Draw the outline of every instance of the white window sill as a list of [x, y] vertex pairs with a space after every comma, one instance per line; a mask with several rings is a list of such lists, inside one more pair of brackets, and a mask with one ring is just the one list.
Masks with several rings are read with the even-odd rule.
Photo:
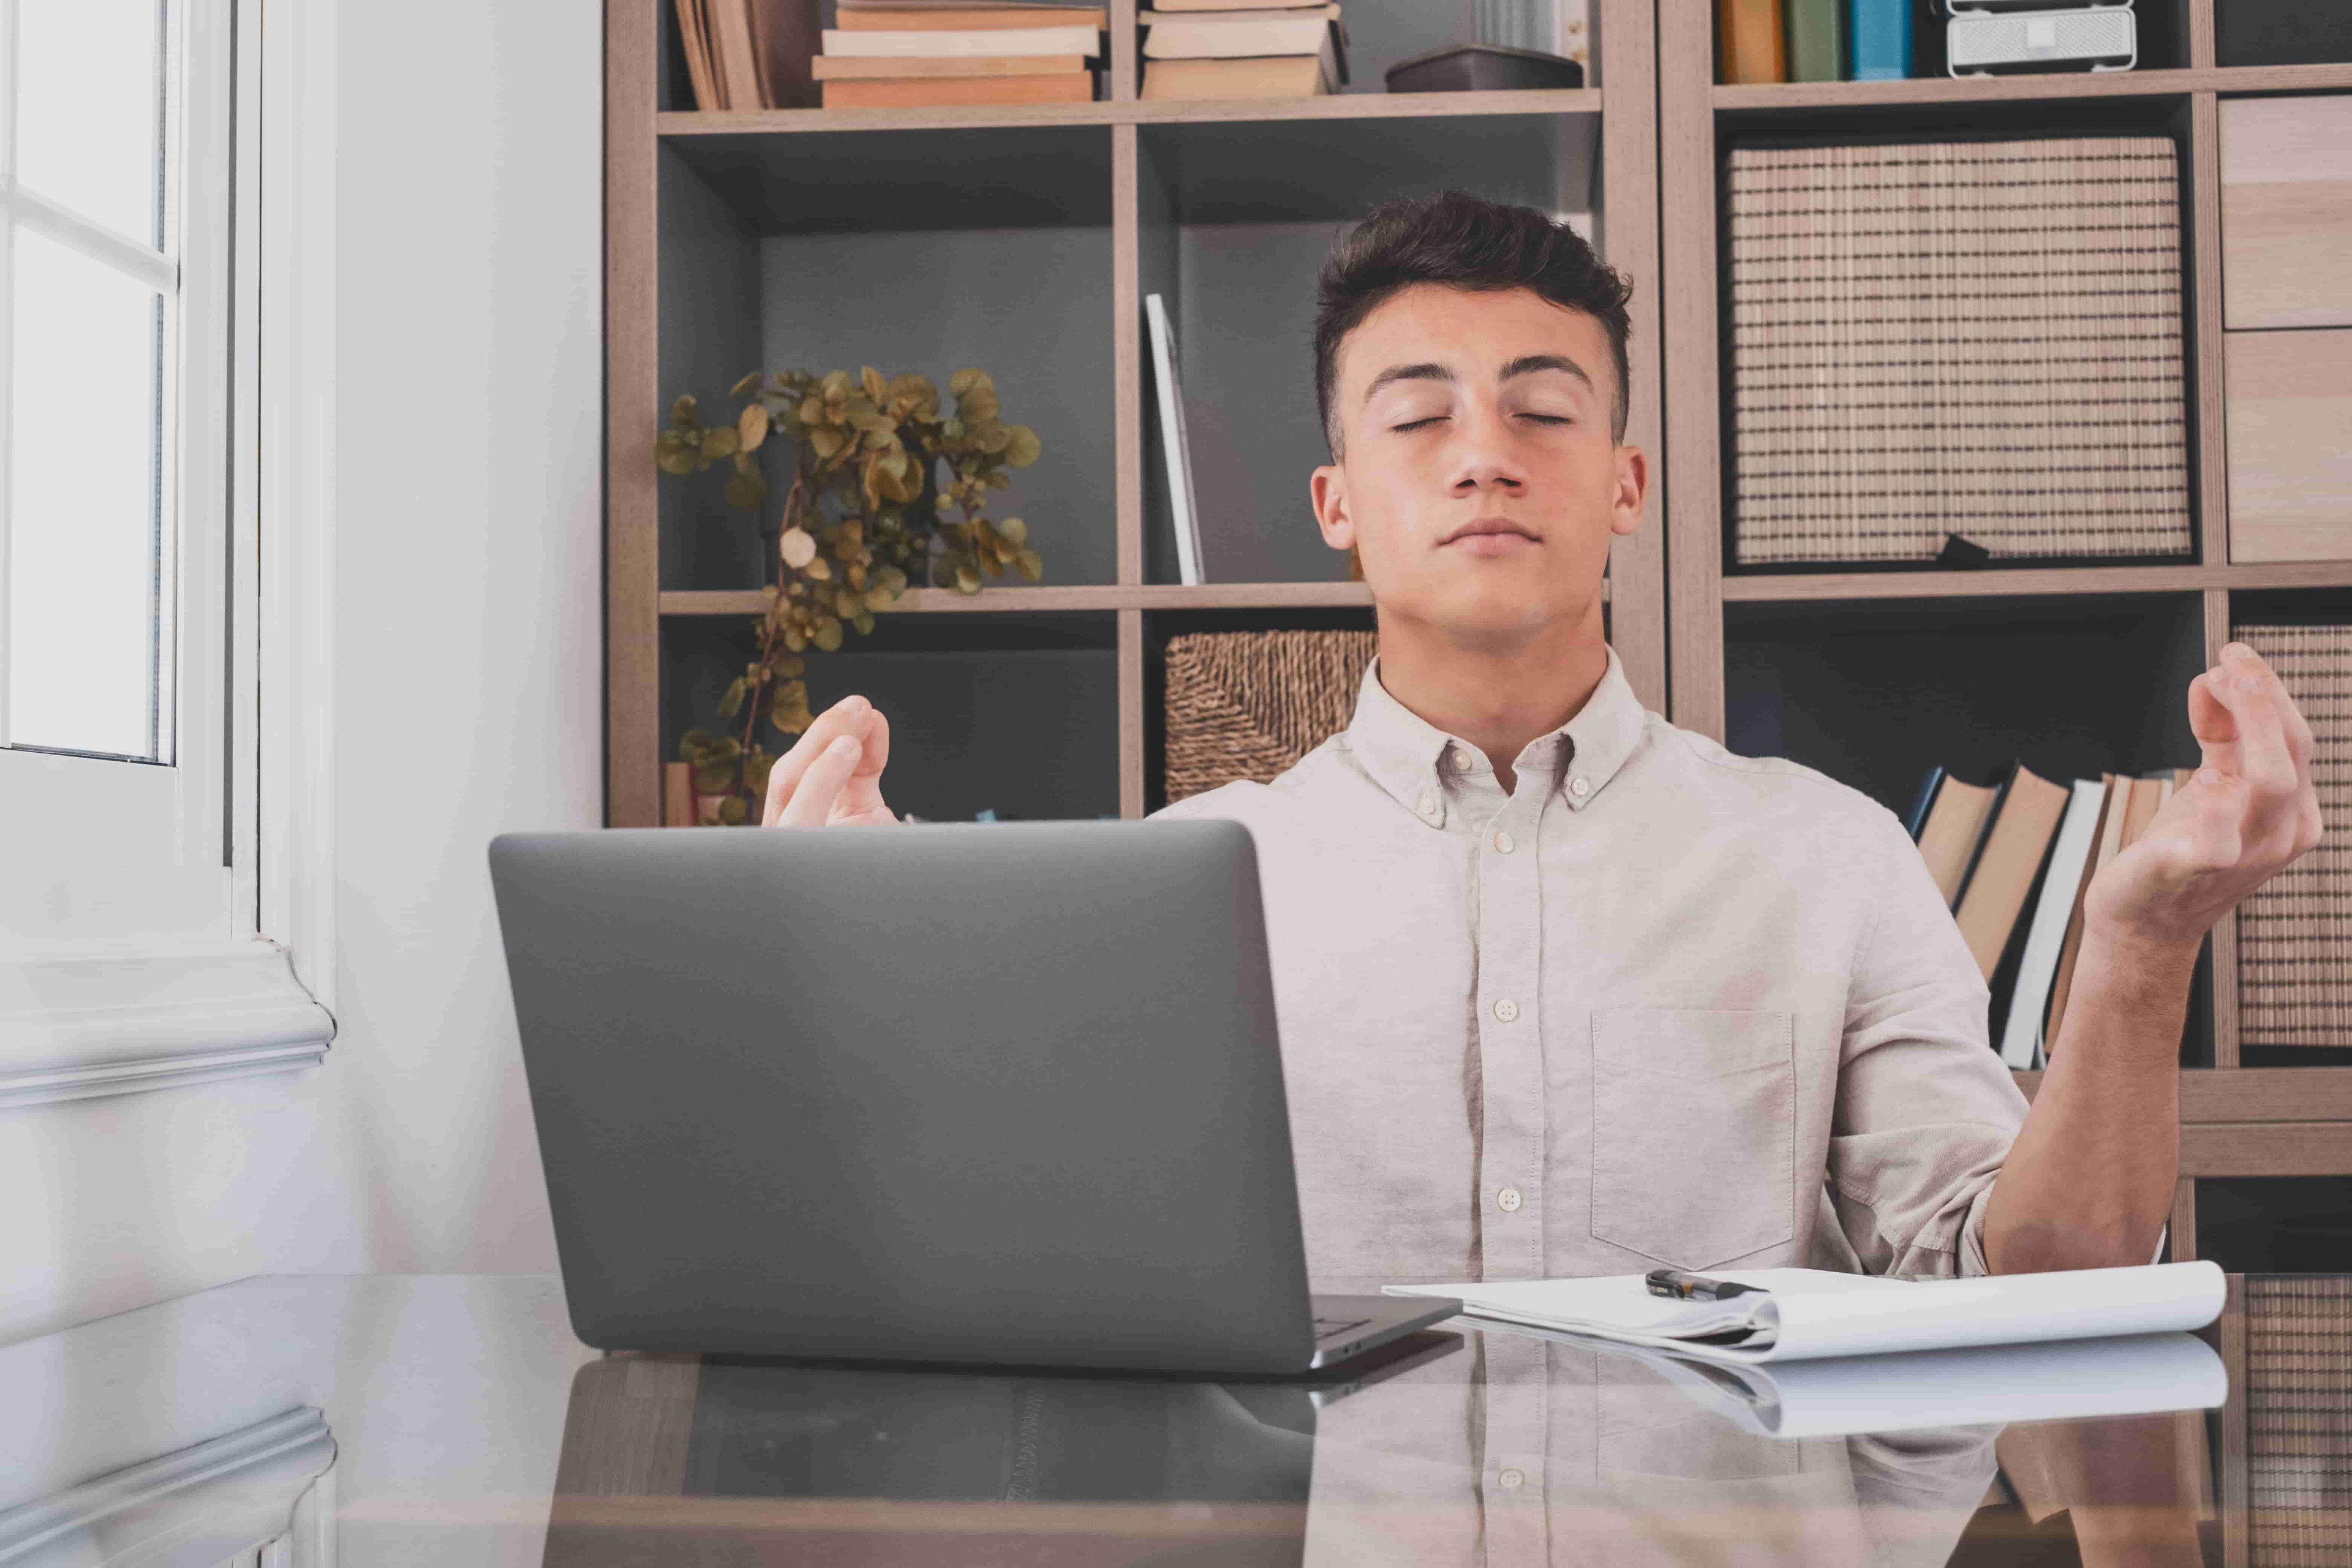
[[334, 1021], [295, 977], [286, 953], [271, 942], [257, 941], [0, 960], [0, 1109], [203, 1083], [301, 1068], [320, 1060], [334, 1032]]

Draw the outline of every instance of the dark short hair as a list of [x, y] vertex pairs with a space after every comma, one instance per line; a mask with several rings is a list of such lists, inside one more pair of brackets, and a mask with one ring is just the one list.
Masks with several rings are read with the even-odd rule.
[[1318, 274], [1314, 358], [1318, 413], [1334, 458], [1341, 447], [1333, 416], [1338, 352], [1344, 339], [1378, 306], [1402, 289], [1424, 282], [1481, 291], [1527, 288], [1555, 305], [1583, 311], [1599, 320], [1611, 343], [1617, 381], [1611, 420], [1612, 439], [1622, 442], [1627, 418], [1631, 280], [1600, 260], [1581, 236], [1537, 209], [1489, 201], [1458, 190], [1384, 202], [1334, 244]]

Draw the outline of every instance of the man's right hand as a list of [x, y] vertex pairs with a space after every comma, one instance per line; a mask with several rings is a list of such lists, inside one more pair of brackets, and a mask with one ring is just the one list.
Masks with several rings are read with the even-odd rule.
[[772, 765], [761, 826], [870, 826], [896, 824], [898, 820], [884, 801], [878, 784], [888, 753], [888, 724], [883, 714], [863, 697], [852, 695], [819, 715], [793, 748]]

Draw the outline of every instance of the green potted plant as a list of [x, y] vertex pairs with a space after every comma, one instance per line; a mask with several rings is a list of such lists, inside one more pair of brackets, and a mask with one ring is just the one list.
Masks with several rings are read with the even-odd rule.
[[979, 368], [960, 369], [948, 381], [949, 409], [932, 381], [914, 374], [887, 378], [868, 365], [859, 371], [751, 373], [730, 391], [742, 405], [732, 421], [706, 425], [695, 397], [679, 396], [656, 442], [656, 463], [663, 473], [684, 477], [729, 463], [726, 500], [739, 510], [763, 512], [772, 489], [760, 455], [779, 437], [792, 447], [791, 475], [776, 521], [769, 605], [755, 624], [756, 655], [729, 686], [719, 707], [722, 719], [743, 718], [734, 736], [692, 730], [681, 741], [681, 759], [693, 766], [697, 795], [719, 795], [717, 820], [730, 826], [755, 820], [774, 756], [759, 736], [761, 721], [788, 738], [810, 724], [805, 655], [837, 650], [848, 626], [863, 634], [911, 583], [976, 595], [985, 580], [1013, 572], [1034, 583], [1044, 566], [1021, 518], [987, 516], [988, 492], [1010, 486], [1010, 471], [1034, 463], [1043, 448], [1033, 428], [1003, 420], [992, 378]]

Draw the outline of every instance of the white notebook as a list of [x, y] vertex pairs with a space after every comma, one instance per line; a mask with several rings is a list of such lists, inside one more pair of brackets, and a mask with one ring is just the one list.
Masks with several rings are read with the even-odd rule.
[[1800, 1268], [1731, 1270], [1712, 1277], [1762, 1289], [1720, 1301], [1685, 1301], [1649, 1295], [1641, 1275], [1519, 1282], [1467, 1282], [1385, 1287], [1390, 1295], [1459, 1297], [1466, 1316], [1737, 1363], [1763, 1363], [1996, 1344], [2014, 1344], [2191, 1330], [2215, 1321], [2224, 1301], [2224, 1276], [2210, 1260], [2128, 1268], [1933, 1280], [1910, 1280]]

